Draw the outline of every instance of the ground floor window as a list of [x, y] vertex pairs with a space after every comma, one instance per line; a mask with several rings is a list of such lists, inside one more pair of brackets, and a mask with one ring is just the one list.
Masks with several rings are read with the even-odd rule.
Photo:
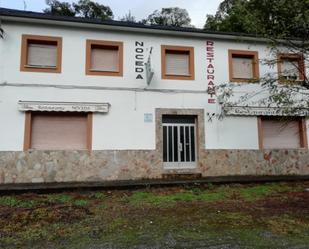
[[49, 150], [91, 150], [92, 130], [92, 114], [88, 113], [47, 112], [27, 112], [26, 115], [25, 132], [24, 149]]
[[261, 117], [258, 119], [259, 127], [259, 143], [261, 149], [285, 149], [308, 148], [307, 143], [306, 122], [305, 118], [281, 117]]

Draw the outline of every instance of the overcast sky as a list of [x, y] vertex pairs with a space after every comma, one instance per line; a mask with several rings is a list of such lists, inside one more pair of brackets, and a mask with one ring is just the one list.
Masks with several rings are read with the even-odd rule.
[[[108, 6], [113, 10], [115, 18], [116, 19], [125, 15], [130, 10], [132, 14], [139, 20], [146, 17], [155, 10], [164, 7], [179, 7], [187, 9], [192, 20], [192, 24], [199, 28], [203, 27], [205, 22], [206, 14], [214, 14], [219, 4], [223, 0], [94, 0]], [[36, 11], [40, 11], [46, 7], [45, 0], [25, 0], [26, 4], [26, 10]], [[24, 0], [0, 0], [0, 7], [19, 9], [24, 9]], [[67, 2], [73, 2], [73, 0], [67, 0]]]

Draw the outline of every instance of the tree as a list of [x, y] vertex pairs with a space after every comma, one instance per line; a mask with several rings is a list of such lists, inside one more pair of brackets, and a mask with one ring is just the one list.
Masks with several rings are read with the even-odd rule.
[[77, 14], [82, 17], [89, 18], [100, 19], [104, 20], [108, 20], [113, 19], [113, 13], [110, 7], [94, 2], [90, 0], [79, 0], [77, 4], [73, 3], [73, 5]]
[[133, 23], [137, 22], [135, 16], [132, 15], [130, 10], [128, 13], [123, 16], [123, 17], [118, 20], [126, 22], [131, 22]]
[[168, 26], [183, 27], [191, 27], [191, 20], [187, 11], [187, 10], [176, 7], [171, 7], [173, 8], [163, 8], [160, 10], [156, 10], [151, 14], [144, 20], [142, 22], [151, 24]]
[[[309, 110], [309, 79], [305, 73], [302, 78], [296, 79], [295, 74], [295, 70], [308, 71], [309, 63], [309, 0], [297, 0], [293, 1], [285, 0], [226, 0], [220, 4], [217, 13], [213, 16], [208, 16], [205, 26], [206, 29], [219, 31], [242, 32], [257, 35], [263, 37], [268, 41], [269, 53], [269, 59], [264, 59], [259, 62], [272, 68], [276, 68], [277, 64], [282, 62], [278, 55], [281, 53], [287, 53], [301, 56], [304, 61], [303, 65], [295, 62], [291, 63], [290, 75], [284, 84], [278, 82], [281, 76], [277, 73], [272, 72], [264, 74], [260, 79], [260, 89], [240, 95], [239, 93], [241, 86], [229, 83], [222, 83], [217, 89], [218, 96], [222, 102], [228, 103], [232, 101], [234, 105], [240, 105], [245, 106], [249, 103], [261, 106], [274, 106], [282, 108], [288, 113], [292, 114], [301, 110], [305, 109]], [[233, 95], [239, 95], [235, 99]]]
[[97, 19], [108, 20], [113, 18], [113, 13], [110, 7], [94, 2], [90, 0], [80, 0], [76, 3], [71, 4], [67, 2], [63, 2], [56, 0], [46, 0], [46, 3], [49, 7], [43, 10], [45, 14], [46, 13], [54, 15], [65, 16], [78, 16], [86, 18], [92, 18]]
[[75, 16], [76, 14], [75, 10], [70, 3], [66, 2], [61, 2], [57, 0], [46, 0], [46, 3], [49, 7], [43, 10], [44, 13], [53, 15], [62, 16]]
[[215, 15], [208, 15], [204, 28], [208, 30], [223, 31], [242, 32], [252, 34], [256, 34], [268, 37], [284, 38], [297, 37], [303, 37], [303, 31], [308, 35], [309, 23], [309, 0], [296, 0], [292, 1], [288, 0], [224, 0], [220, 5]]

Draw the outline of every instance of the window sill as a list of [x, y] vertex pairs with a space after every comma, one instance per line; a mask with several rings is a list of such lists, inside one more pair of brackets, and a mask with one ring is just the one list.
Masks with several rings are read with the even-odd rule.
[[88, 71], [93, 72], [108, 73], [120, 73], [120, 71], [108, 71], [95, 69], [91, 69]]
[[166, 75], [162, 75], [162, 79], [177, 80], [194, 80], [194, 76], [192, 75], [178, 75], [164, 74]]
[[230, 79], [230, 82], [239, 83], [258, 83], [259, 81], [259, 79], [255, 78], [248, 79], [242, 78], [234, 78]]
[[55, 70], [58, 68], [55, 66], [46, 66], [32, 65], [25, 65], [25, 68], [29, 68], [42, 69], [46, 69]]
[[121, 77], [123, 76], [123, 72], [119, 71], [104, 71], [91, 69], [87, 69], [86, 71], [86, 75], [95, 76], [108, 76]]
[[23, 65], [22, 67], [21, 65], [20, 71], [29, 72], [34, 72], [51, 73], [61, 73], [61, 68], [59, 67], [40, 66], [27, 65]]

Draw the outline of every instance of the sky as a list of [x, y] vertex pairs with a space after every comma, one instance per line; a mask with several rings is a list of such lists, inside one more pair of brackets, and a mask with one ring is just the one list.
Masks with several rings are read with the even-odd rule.
[[[187, 9], [192, 20], [192, 24], [198, 28], [202, 28], [205, 22], [206, 18], [206, 14], [214, 14], [218, 8], [219, 4], [222, 0], [94, 0], [110, 7], [114, 14], [115, 19], [122, 17], [130, 11], [132, 15], [133, 15], [139, 20], [146, 17], [154, 11], [154, 10], [163, 8], [164, 7], [178, 7]], [[33, 11], [42, 11], [42, 9], [46, 8], [45, 0], [6, 0], [0, 0], [0, 6], [6, 8], [20, 9], [23, 10], [24, 8], [24, 1], [25, 1], [26, 5], [26, 10]], [[72, 0], [65, 0], [68, 2], [77, 2]]]

